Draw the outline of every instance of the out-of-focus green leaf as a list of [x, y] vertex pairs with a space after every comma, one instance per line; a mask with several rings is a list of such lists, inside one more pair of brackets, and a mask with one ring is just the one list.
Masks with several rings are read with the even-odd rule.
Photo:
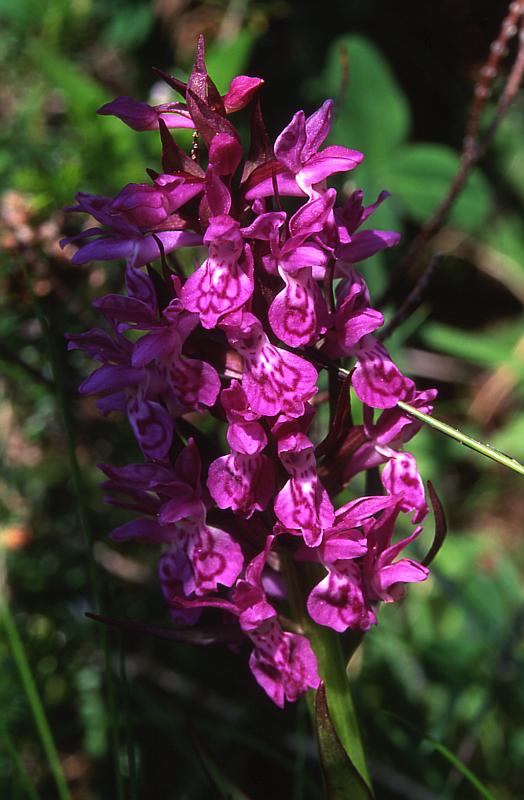
[[480, 232], [481, 237], [491, 249], [484, 254], [489, 273], [494, 277], [510, 291], [522, 302], [524, 301], [524, 243], [522, 215], [507, 213], [504, 209], [500, 209], [503, 213], [490, 225]]
[[[408, 215], [418, 222], [422, 222], [432, 214], [445, 196], [458, 169], [460, 161], [458, 155], [446, 147], [430, 144], [410, 144], [399, 149], [386, 166], [384, 178], [389, 189], [402, 203]], [[491, 197], [488, 183], [477, 169], [469, 177], [466, 185], [454, 206], [450, 218], [458, 224], [469, 230], [480, 226], [488, 213], [491, 205]]]
[[492, 147], [500, 166], [500, 173], [520, 196], [521, 200], [524, 199], [524, 144], [522, 138], [522, 128], [524, 120], [524, 112], [521, 104], [514, 104], [508, 111], [502, 124], [498, 128]]
[[206, 50], [206, 63], [209, 74], [222, 94], [226, 92], [233, 77], [242, 73], [246, 68], [252, 49], [258, 34], [252, 29], [246, 28], [238, 33], [234, 38], [225, 42], [216, 42]]
[[524, 459], [524, 414], [520, 414], [508, 421], [503, 428], [495, 433], [492, 438], [492, 445], [503, 451], [507, 451], [511, 450], [515, 457], [520, 459]]
[[[393, 199], [382, 206], [374, 217], [374, 223], [386, 228], [398, 226], [398, 213], [403, 212], [419, 223], [430, 216], [445, 196], [459, 165], [459, 156], [447, 147], [430, 144], [409, 144], [405, 142], [409, 134], [410, 116], [408, 103], [389, 65], [377, 48], [365, 38], [358, 36], [343, 36], [331, 46], [322, 76], [306, 83], [306, 93], [318, 102], [329, 96], [339, 98], [342, 79], [343, 52], [347, 52], [349, 64], [349, 87], [337, 111], [332, 132], [333, 141], [361, 150], [365, 153], [365, 160], [356, 173], [349, 175], [348, 181], [362, 186], [371, 199], [385, 186], [394, 195]], [[470, 177], [452, 211], [451, 220], [468, 230], [479, 228], [491, 206], [489, 185], [478, 169]]]
[[411, 731], [419, 738], [431, 744], [435, 750], [441, 754], [452, 766], [464, 776], [467, 780], [485, 800], [495, 800], [495, 798], [483, 783], [477, 777], [455, 754], [439, 741], [425, 734], [410, 723], [399, 716], [390, 712], [384, 712], [394, 718]]
[[232, 783], [209, 753], [198, 736], [194, 728], [190, 726], [189, 731], [191, 739], [203, 768], [221, 800], [250, 800], [250, 798], [240, 789]]
[[429, 323], [422, 329], [421, 334], [425, 342], [437, 350], [446, 352], [485, 368], [496, 368], [503, 362], [514, 369], [519, 377], [524, 378], [524, 365], [521, 360], [512, 355], [512, 350], [522, 332], [520, 320], [517, 326], [513, 323], [490, 331], [488, 335], [482, 335], [437, 323]]
[[349, 758], [339, 739], [331, 718], [327, 702], [325, 686], [322, 682], [316, 694], [315, 705], [315, 717], [319, 754], [325, 785], [325, 792], [326, 800], [346, 800], [350, 798], [354, 800], [370, 800], [373, 796], [360, 774]]
[[[336, 40], [329, 50], [324, 71], [320, 77], [309, 81], [305, 88], [306, 94], [318, 103], [329, 97], [340, 99], [342, 76], [343, 53], [347, 53], [349, 66], [349, 81], [347, 89], [338, 107], [332, 130], [331, 141], [365, 152], [365, 159], [356, 172], [347, 174], [348, 182], [364, 189], [367, 202], [373, 202], [381, 189], [388, 188], [384, 172], [393, 152], [405, 139], [409, 132], [410, 122], [409, 106], [403, 93], [398, 85], [389, 65], [380, 52], [370, 41], [361, 36], [347, 35]], [[385, 229], [395, 229], [400, 225], [395, 203], [389, 200], [381, 206], [373, 217], [374, 224]]]
[[147, 38], [154, 22], [153, 9], [148, 1], [139, 3], [135, 1], [134, 3], [124, 3], [114, 11], [109, 22], [104, 31], [104, 36], [111, 45], [125, 49], [130, 49], [139, 45]]
[[349, 85], [333, 127], [333, 139], [339, 143], [362, 150], [371, 161], [381, 157], [403, 141], [408, 134], [410, 123], [409, 107], [388, 63], [377, 48], [368, 40], [361, 36], [347, 35], [335, 41], [329, 49], [325, 67], [322, 76], [309, 82], [306, 89], [311, 97], [320, 102], [327, 97], [337, 98], [340, 92], [342, 76], [342, 52], [347, 51], [349, 63]]

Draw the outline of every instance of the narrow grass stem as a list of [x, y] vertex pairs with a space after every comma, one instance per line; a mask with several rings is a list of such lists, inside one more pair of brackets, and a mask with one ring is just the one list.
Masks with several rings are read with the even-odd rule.
[[483, 444], [464, 433], [441, 421], [421, 411], [400, 400], [396, 405], [411, 416], [419, 420], [438, 431], [459, 442], [465, 446], [518, 473], [524, 476], [524, 466], [516, 460], [504, 453], [487, 444]]
[[39, 800], [36, 790], [13, 741], [1, 717], [0, 718], [0, 744], [11, 759], [14, 767], [19, 778], [20, 786], [23, 790], [28, 800]]
[[[398, 401], [396, 406], [414, 418], [417, 419], [438, 431], [480, 454], [524, 476], [524, 465], [508, 455], [487, 444], [482, 443], [470, 436], [428, 414], [425, 413], [402, 401]], [[351, 373], [345, 368], [336, 367], [336, 373], [340, 380], [346, 380]], [[329, 370], [331, 366], [323, 361], [319, 364]]]
[[59, 757], [52, 734], [39, 693], [30, 668], [27, 656], [14, 619], [12, 615], [6, 598], [1, 599], [0, 618], [5, 629], [8, 642], [28, 703], [30, 707], [46, 758], [55, 783], [58, 794], [59, 800], [70, 800], [70, 795], [60, 762]]

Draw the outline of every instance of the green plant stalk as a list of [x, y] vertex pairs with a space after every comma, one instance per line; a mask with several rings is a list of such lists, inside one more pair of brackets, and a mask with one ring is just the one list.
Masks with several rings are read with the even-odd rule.
[[[285, 565], [289, 595], [293, 613], [309, 640], [317, 657], [319, 675], [325, 684], [330, 715], [340, 740], [350, 760], [361, 776], [371, 793], [373, 793], [355, 709], [350, 689], [345, 661], [338, 634], [329, 628], [318, 625], [310, 618], [305, 606], [306, 597], [319, 578], [315, 569], [316, 565], [301, 564], [298, 570], [292, 559], [286, 559]], [[311, 717], [315, 721], [314, 697], [312, 692], [308, 692], [307, 701]]]
[[32, 712], [36, 727], [57, 789], [59, 800], [70, 800], [70, 795], [61, 766], [60, 761], [49, 724], [29, 664], [26, 653], [10, 610], [6, 598], [3, 598], [0, 613], [0, 617], [5, 629], [12, 655], [19, 674], [22, 685]]
[[480, 454], [524, 476], [524, 466], [516, 460], [489, 445], [481, 443], [464, 433], [441, 421], [421, 411], [402, 401], [398, 401], [397, 406], [411, 416], [419, 420], [438, 431], [457, 441]]
[[[62, 416], [73, 483], [77, 500], [77, 508], [81, 527], [83, 532], [88, 554], [88, 573], [96, 612], [100, 613], [102, 608], [100, 583], [94, 557], [94, 540], [85, 499], [83, 480], [75, 449], [74, 429], [70, 407], [67, 402], [64, 382], [53, 338], [47, 320], [40, 303], [33, 290], [31, 279], [27, 270], [23, 264], [22, 269], [31, 294], [37, 318], [40, 324], [54, 381], [56, 401]], [[109, 725], [113, 755], [117, 800], [124, 800], [125, 795], [123, 779], [119, 767], [120, 739], [119, 732], [119, 723], [116, 710], [116, 699], [110, 645], [107, 631], [103, 628], [100, 633], [105, 665], [105, 681], [109, 719]]]
[[18, 774], [20, 781], [20, 785], [24, 787], [25, 795], [30, 800], [39, 800], [36, 790], [15, 746], [4, 723], [0, 717], [0, 743], [12, 761]]

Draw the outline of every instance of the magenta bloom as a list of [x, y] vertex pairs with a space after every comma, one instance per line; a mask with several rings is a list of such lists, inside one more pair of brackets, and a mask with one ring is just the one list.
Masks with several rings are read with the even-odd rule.
[[[396, 406], [402, 399], [429, 413], [435, 390], [418, 391], [413, 381], [402, 373], [375, 334], [385, 319], [373, 306], [360, 262], [398, 243], [398, 233], [364, 227], [387, 192], [365, 207], [361, 189], [341, 201], [327, 182], [333, 174], [355, 170], [364, 155], [343, 145], [324, 145], [330, 131], [334, 103], [329, 99], [309, 117], [299, 110], [272, 145], [264, 126], [258, 96], [262, 79], [238, 75], [222, 96], [207, 73], [202, 37], [187, 83], [164, 75], [181, 100], [155, 107], [123, 96], [102, 107], [98, 113], [115, 115], [137, 131], [154, 130], [159, 134], [161, 172], [148, 171], [150, 181], [127, 184], [114, 198], [79, 193], [74, 211], [88, 214], [98, 223], [63, 242], [80, 243], [72, 261], [79, 266], [93, 260], [122, 261], [125, 289], [94, 301], [106, 327], [69, 335], [69, 349], [80, 349], [99, 364], [80, 386], [81, 393], [95, 395], [102, 414], [125, 414], [144, 462], [119, 466], [103, 465], [108, 500], [135, 515], [111, 533], [113, 541], [147, 541], [159, 549], [159, 585], [176, 626], [195, 625], [208, 617], [231, 618], [250, 648], [249, 668], [260, 686], [279, 707], [319, 685], [323, 668], [298, 621], [293, 619], [287, 583], [311, 562], [320, 574], [303, 600], [312, 621], [341, 633], [349, 629], [365, 631], [377, 623], [380, 604], [400, 600], [406, 584], [426, 580], [428, 569], [403, 552], [419, 534], [429, 509], [415, 457], [403, 448], [420, 426]], [[360, 472], [379, 468], [382, 494], [358, 498], [351, 482]], [[341, 365], [348, 367], [353, 393], [362, 405], [362, 425], [351, 422], [347, 384], [336, 385]], [[246, 155], [231, 116], [245, 108], [250, 111], [251, 139]], [[198, 150], [186, 154], [171, 133], [180, 127], [198, 131]], [[338, 493], [349, 484], [352, 499], [341, 506]], [[409, 535], [398, 536], [399, 520], [406, 514]], [[178, 260], [175, 252], [188, 246], [196, 249]], [[323, 368], [330, 370], [330, 381], [317, 382]], [[329, 384], [330, 414], [322, 412]]]

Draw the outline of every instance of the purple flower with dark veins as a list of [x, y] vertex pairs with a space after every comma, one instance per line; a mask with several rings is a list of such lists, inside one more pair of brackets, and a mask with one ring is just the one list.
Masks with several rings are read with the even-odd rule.
[[316, 393], [317, 372], [309, 362], [272, 344], [263, 330], [261, 323], [253, 314], [243, 313], [226, 318], [222, 324], [230, 343], [244, 360], [244, 371], [242, 379], [242, 385], [251, 408], [261, 416], [274, 416], [280, 413], [284, 413], [292, 417], [300, 417], [304, 411], [304, 403]]
[[[388, 193], [366, 207], [360, 188], [343, 200], [327, 182], [332, 175], [354, 170], [364, 157], [359, 151], [326, 142], [332, 122], [333, 100], [327, 100], [309, 117], [299, 110], [273, 144], [265, 127], [259, 98], [261, 78], [236, 76], [223, 95], [207, 73], [203, 36], [198, 39], [194, 64], [186, 82], [158, 71], [180, 100], [154, 106], [122, 96], [100, 108], [99, 114], [117, 116], [136, 131], [155, 131], [160, 140], [159, 171], [148, 169], [149, 181], [128, 183], [113, 198], [80, 193], [73, 211], [88, 214], [97, 224], [61, 243], [80, 243], [72, 262], [79, 266], [96, 259], [121, 261], [124, 291], [116, 290], [94, 301], [106, 327], [69, 335], [69, 349], [81, 349], [99, 364], [80, 386], [81, 394], [95, 395], [101, 413], [124, 412], [144, 461], [120, 466], [103, 465], [108, 502], [134, 515], [112, 532], [112, 540], [149, 542], [159, 548], [158, 581], [175, 625], [206, 625], [206, 616], [230, 617], [250, 646], [249, 666], [256, 681], [279, 708], [313, 688], [330, 674], [324, 652], [315, 653], [307, 634], [321, 635], [315, 624], [343, 633], [349, 629], [365, 631], [377, 623], [379, 605], [400, 600], [407, 584], [426, 580], [428, 568], [402, 553], [420, 534], [428, 509], [423, 481], [414, 456], [403, 448], [421, 425], [397, 407], [400, 400], [430, 414], [436, 390], [417, 391], [414, 382], [401, 372], [376, 334], [385, 319], [372, 303], [364, 274], [354, 266], [399, 243], [398, 233], [363, 227]], [[354, 476], [380, 467], [381, 494], [359, 497]], [[232, 120], [243, 109], [249, 112], [249, 146], [244, 155], [243, 139]], [[179, 127], [194, 131], [191, 151], [176, 137]], [[395, 530], [405, 514], [410, 534], [399, 539]], [[349, 369], [350, 378], [339, 384], [340, 367]], [[318, 376], [326, 367], [330, 380]]]
[[228, 215], [223, 214], [217, 217], [212, 217], [204, 237], [204, 243], [208, 245], [208, 255], [204, 263], [186, 282], [182, 291], [182, 303], [187, 310], [197, 313], [203, 326], [208, 329], [216, 327], [219, 320], [225, 315], [237, 310], [250, 300], [253, 290], [253, 260], [250, 248], [243, 243], [239, 223]]
[[[278, 169], [275, 173], [278, 190], [281, 195], [307, 196], [312, 197], [318, 194], [315, 185], [320, 184], [332, 174], [353, 170], [365, 158], [361, 152], [337, 145], [331, 145], [320, 151], [320, 147], [329, 134], [333, 112], [333, 100], [327, 100], [320, 108], [306, 119], [304, 111], [298, 111], [276, 140], [274, 148]], [[246, 197], [249, 200], [272, 195], [274, 191], [272, 177], [267, 177], [247, 192]]]
[[244, 392], [235, 380], [230, 388], [222, 392], [222, 402], [229, 424], [226, 438], [231, 448], [231, 454], [217, 459], [210, 464], [208, 476], [208, 488], [218, 507], [224, 509], [229, 508], [245, 517], [250, 518], [256, 510], [263, 511], [267, 506], [273, 494], [275, 481], [273, 461], [262, 453], [268, 442], [267, 436], [261, 424], [252, 418], [256, 416], [249, 410]]

